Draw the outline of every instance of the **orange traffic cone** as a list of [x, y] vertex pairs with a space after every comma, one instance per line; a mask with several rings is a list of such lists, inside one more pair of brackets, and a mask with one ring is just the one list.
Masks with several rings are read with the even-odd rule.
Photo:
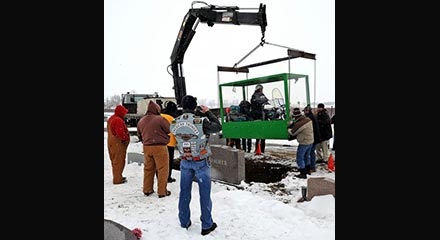
[[333, 171], [335, 171], [335, 167], [334, 160], [332, 153], [331, 153], [328, 159], [328, 167], [327, 165], [328, 170]]
[[256, 155], [261, 155], [262, 154], [261, 149], [260, 142], [257, 142], [256, 147], [256, 153], [255, 151]]

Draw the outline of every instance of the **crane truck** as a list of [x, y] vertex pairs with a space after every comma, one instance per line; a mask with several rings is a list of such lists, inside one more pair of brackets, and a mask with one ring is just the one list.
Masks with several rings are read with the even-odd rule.
[[[122, 94], [122, 103], [129, 111], [125, 118], [127, 126], [132, 127], [136, 127], [139, 120], [145, 113], [148, 102], [152, 100], [164, 107], [167, 101], [171, 101], [175, 102], [180, 110], [182, 98], [186, 95], [186, 86], [182, 66], [186, 50], [194, 37], [195, 31], [199, 22], [206, 23], [211, 27], [216, 23], [222, 24], [245, 25], [257, 25], [261, 27], [262, 36], [261, 40], [264, 41], [264, 34], [266, 30], [267, 23], [266, 16], [266, 5], [260, 4], [257, 12], [255, 12], [256, 8], [248, 8], [241, 11], [239, 7], [235, 6], [223, 6], [209, 5], [203, 2], [198, 1], [194, 1], [191, 6], [188, 12], [183, 19], [171, 56], [171, 64], [167, 67], [171, 69], [174, 82], [173, 88], [175, 97], [164, 97], [160, 96], [156, 93], [152, 94], [146, 94], [130, 93]], [[193, 8], [194, 3], [203, 3], [207, 6], [199, 8]], [[219, 109], [211, 109], [216, 116], [220, 116]]]
[[[191, 7], [184, 18], [177, 36], [171, 56], [171, 64], [167, 67], [172, 69], [172, 76], [174, 81], [174, 85], [173, 87], [177, 104], [179, 106], [181, 106], [181, 100], [186, 94], [186, 88], [185, 79], [182, 66], [184, 59], [184, 55], [196, 32], [195, 30], [200, 22], [205, 23], [211, 27], [217, 23], [222, 24], [245, 25], [256, 25], [261, 27], [262, 36], [261, 41], [264, 42], [264, 34], [267, 26], [266, 11], [266, 7], [264, 4], [260, 4], [257, 12], [255, 12], [256, 8], [248, 8], [240, 10], [240, 8], [236, 6], [223, 6], [209, 5], [203, 2], [198, 1], [194, 1]], [[207, 6], [199, 8], [193, 8], [194, 3], [203, 3]]]
[[172, 101], [172, 102], [176, 103], [175, 97], [165, 97], [161, 96], [156, 92], [153, 94], [148, 94], [132, 93], [128, 92], [121, 95], [122, 105], [127, 108], [128, 112], [125, 116], [125, 120], [127, 127], [137, 127], [137, 124], [141, 117], [145, 115], [148, 105], [149, 101], [153, 101], [158, 104], [161, 108], [165, 108], [168, 101]]

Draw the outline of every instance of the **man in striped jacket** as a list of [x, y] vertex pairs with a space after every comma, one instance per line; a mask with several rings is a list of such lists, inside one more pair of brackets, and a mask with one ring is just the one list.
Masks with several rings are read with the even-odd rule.
[[300, 173], [301, 174], [295, 175], [295, 177], [307, 179], [307, 171], [306, 166], [310, 166], [311, 162], [310, 153], [314, 139], [313, 130], [313, 125], [311, 119], [303, 115], [299, 108], [293, 108], [293, 115], [294, 121], [289, 124], [288, 128], [288, 132], [291, 137], [296, 138], [299, 144], [296, 154], [296, 160]]

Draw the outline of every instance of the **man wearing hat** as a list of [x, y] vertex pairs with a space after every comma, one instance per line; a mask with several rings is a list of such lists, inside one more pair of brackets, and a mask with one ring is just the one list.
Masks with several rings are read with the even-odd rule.
[[323, 103], [319, 103], [317, 107], [317, 113], [316, 118], [317, 120], [320, 133], [320, 142], [317, 144], [316, 149], [316, 153], [318, 160], [327, 161], [329, 156], [329, 139], [333, 138], [333, 133], [331, 125], [331, 120], [327, 111]]
[[300, 174], [294, 176], [296, 177], [306, 179], [308, 171], [305, 166], [311, 166], [310, 159], [310, 153], [314, 139], [313, 136], [313, 125], [311, 119], [303, 115], [302, 114], [300, 108], [293, 108], [293, 115], [294, 121], [289, 124], [288, 131], [289, 135], [296, 138], [299, 144], [297, 148], [296, 157], [296, 162], [299, 168]]
[[178, 215], [181, 227], [187, 229], [191, 226], [190, 211], [191, 193], [194, 176], [198, 183], [200, 198], [200, 207], [201, 234], [206, 235], [215, 230], [218, 225], [213, 221], [211, 212], [212, 208], [211, 191], [211, 166], [209, 159], [211, 152], [209, 144], [209, 138], [210, 134], [220, 132], [221, 126], [219, 119], [210, 111], [208, 107], [203, 105], [198, 108], [196, 98], [190, 95], [187, 95], [182, 98], [182, 103], [183, 113], [172, 121], [170, 128], [171, 133], [175, 135], [180, 158], [180, 190], [178, 208]]
[[[256, 120], [265, 120], [264, 111], [264, 105], [268, 103], [268, 99], [267, 98], [263, 92], [263, 86], [260, 84], [258, 84], [252, 96], [251, 97], [251, 114], [253, 119]], [[262, 153], [264, 153], [265, 149], [265, 139], [256, 139], [256, 152], [258, 144], [260, 144], [260, 148]]]

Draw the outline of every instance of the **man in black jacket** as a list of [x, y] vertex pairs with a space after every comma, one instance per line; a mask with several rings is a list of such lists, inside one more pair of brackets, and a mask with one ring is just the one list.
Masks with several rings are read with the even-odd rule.
[[[251, 114], [254, 120], [265, 120], [264, 111], [264, 105], [268, 103], [268, 99], [266, 97], [263, 92], [263, 86], [260, 84], [258, 84], [251, 98]], [[256, 139], [256, 152], [258, 148], [258, 144], [260, 144], [260, 148], [262, 153], [264, 153], [265, 149], [265, 139]]]
[[[246, 117], [246, 121], [252, 121], [253, 119], [251, 113], [251, 104], [250, 102], [246, 100], [242, 100], [239, 105], [240, 111], [240, 113], [244, 114]], [[246, 152], [250, 153], [252, 145], [252, 139], [248, 138], [249, 139], [243, 138], [241, 141], [242, 149]]]
[[317, 144], [316, 149], [316, 153], [318, 160], [327, 161], [329, 156], [329, 141], [333, 136], [333, 132], [331, 126], [331, 120], [327, 111], [323, 103], [319, 103], [318, 105], [316, 117], [317, 120], [320, 133], [320, 142]]

